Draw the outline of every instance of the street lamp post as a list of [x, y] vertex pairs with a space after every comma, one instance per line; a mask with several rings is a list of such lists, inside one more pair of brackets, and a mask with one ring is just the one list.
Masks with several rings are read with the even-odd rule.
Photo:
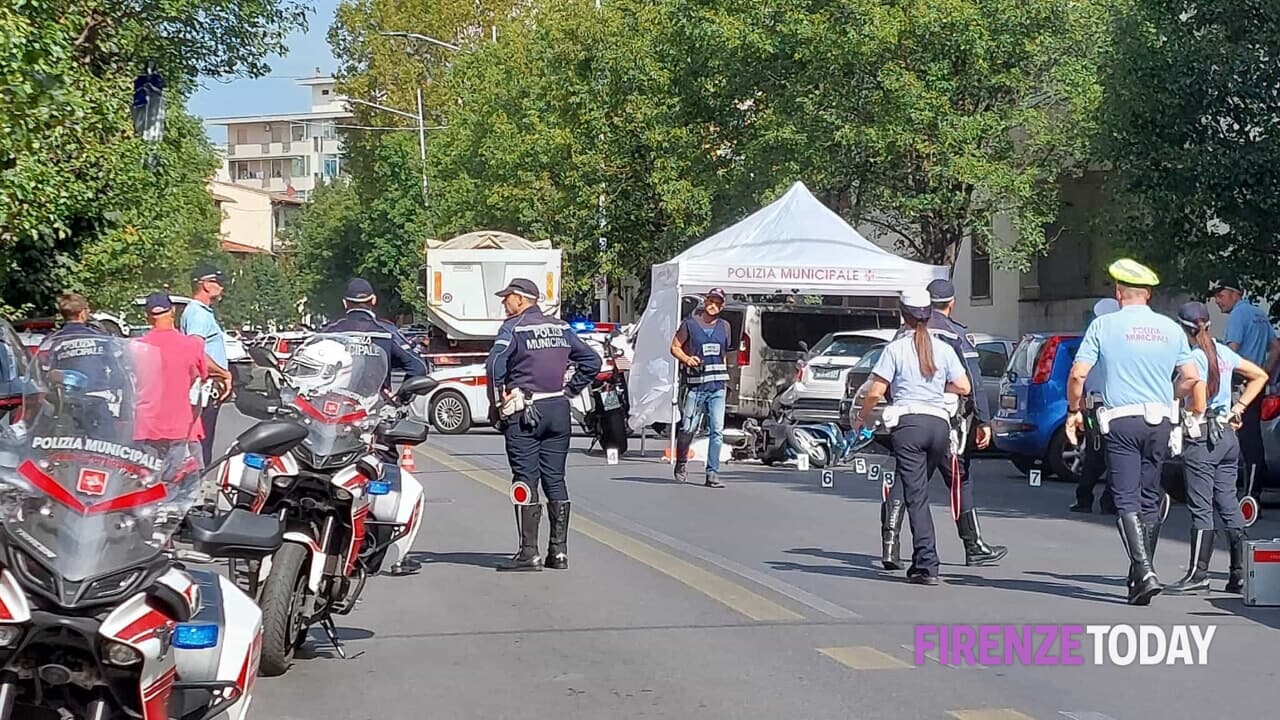
[[426, 128], [423, 107], [422, 92], [420, 87], [417, 91], [417, 115], [376, 103], [355, 98], [347, 98], [348, 101], [408, 118], [416, 122], [418, 131], [422, 182], [422, 190], [424, 205], [428, 205], [428, 180], [426, 160]]
[[385, 31], [378, 34], [385, 37], [396, 37], [407, 38], [429, 43], [453, 51], [459, 51], [462, 47], [423, 34], [399, 31]]

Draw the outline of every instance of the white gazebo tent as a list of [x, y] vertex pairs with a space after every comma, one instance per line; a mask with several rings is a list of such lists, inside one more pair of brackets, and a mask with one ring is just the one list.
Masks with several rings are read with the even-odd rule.
[[650, 298], [639, 324], [630, 379], [630, 426], [636, 431], [656, 422], [676, 423], [677, 368], [668, 350], [681, 317], [681, 298], [717, 287], [729, 294], [754, 295], [790, 294], [797, 295], [897, 296], [905, 287], [923, 287], [934, 279], [948, 277], [948, 268], [903, 259], [863, 238], [855, 229], [815, 198], [802, 183], [797, 182], [778, 200], [666, 262], [653, 266]]

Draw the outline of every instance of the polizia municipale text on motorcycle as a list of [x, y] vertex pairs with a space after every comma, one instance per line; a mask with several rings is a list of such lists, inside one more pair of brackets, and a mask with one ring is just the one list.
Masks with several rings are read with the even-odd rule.
[[[72, 336], [47, 339], [22, 379], [21, 421], [0, 425], [0, 718], [191, 720], [242, 720], [248, 711], [262, 643], [261, 613], [253, 600], [223, 576], [183, 567], [183, 558], [258, 558], [279, 548], [283, 529], [277, 520], [240, 512], [193, 522], [188, 531], [197, 553], [175, 551], [172, 539], [202, 485], [197, 444], [148, 440], [165, 408], [161, 361], [155, 346], [106, 336]], [[304, 431], [293, 423], [260, 423], [240, 437], [229, 452], [282, 453], [303, 439]]]
[[236, 406], [251, 417], [290, 419], [307, 429], [307, 437], [289, 453], [272, 457], [253, 455], [227, 460], [220, 472], [224, 507], [238, 507], [280, 518], [286, 527], [283, 547], [271, 557], [248, 562], [233, 562], [233, 574], [258, 601], [265, 617], [261, 668], [264, 675], [283, 674], [313, 625], [320, 625], [339, 655], [343, 655], [332, 617], [352, 612], [369, 574], [403, 567], [420, 525], [425, 502], [422, 487], [410, 472], [397, 466], [397, 448], [422, 444], [429, 433], [426, 423], [409, 416], [409, 400], [434, 388], [435, 381], [424, 377], [407, 380], [393, 396], [383, 391], [388, 365], [384, 352], [365, 335], [316, 334], [299, 347], [280, 374], [263, 361], [241, 385]]

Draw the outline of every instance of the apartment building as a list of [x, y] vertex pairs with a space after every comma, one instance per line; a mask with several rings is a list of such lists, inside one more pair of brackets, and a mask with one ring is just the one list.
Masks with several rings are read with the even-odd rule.
[[213, 179], [208, 187], [221, 216], [219, 239], [223, 250], [234, 255], [265, 254], [275, 254], [281, 251], [277, 238], [279, 231], [288, 225], [292, 217], [303, 204], [302, 200], [237, 183]]
[[219, 180], [303, 200], [307, 200], [318, 185], [329, 182], [342, 174], [342, 140], [339, 126], [352, 117], [342, 97], [337, 94], [335, 78], [318, 75], [298, 82], [311, 90], [311, 109], [307, 112], [252, 116], [210, 118], [206, 124], [226, 127], [227, 141], [222, 154], [223, 166], [218, 175]]

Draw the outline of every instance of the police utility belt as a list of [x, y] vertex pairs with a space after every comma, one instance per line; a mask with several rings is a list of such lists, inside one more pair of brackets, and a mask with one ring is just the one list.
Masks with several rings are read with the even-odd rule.
[[1182, 447], [1182, 427], [1180, 423], [1181, 412], [1178, 403], [1145, 403], [1113, 407], [1102, 407], [1097, 410], [1098, 429], [1103, 436], [1109, 434], [1111, 421], [1135, 417], [1142, 417], [1148, 425], [1155, 426], [1167, 421], [1171, 422], [1174, 426], [1169, 439], [1169, 450], [1172, 455], [1180, 455]]
[[947, 393], [944, 397], [944, 405], [940, 407], [935, 405], [920, 404], [891, 405], [882, 410], [882, 422], [886, 429], [892, 429], [898, 425], [903, 417], [910, 415], [926, 415], [939, 418], [949, 423], [949, 436], [952, 452], [956, 454], [962, 453], [967, 439], [970, 416], [962, 412], [962, 404], [958, 395]]
[[1197, 439], [1204, 437], [1212, 447], [1217, 445], [1222, 439], [1230, 423], [1229, 411], [1225, 408], [1219, 407], [1209, 409], [1206, 413], [1198, 414], [1188, 412], [1184, 409], [1182, 413], [1180, 429], [1187, 438]]
[[535, 403], [540, 400], [564, 397], [564, 391], [555, 392], [535, 393], [516, 388], [504, 401], [499, 408], [499, 414], [502, 420], [509, 422], [515, 415], [520, 415], [523, 423], [530, 427], [536, 425], [539, 419], [539, 415]]

